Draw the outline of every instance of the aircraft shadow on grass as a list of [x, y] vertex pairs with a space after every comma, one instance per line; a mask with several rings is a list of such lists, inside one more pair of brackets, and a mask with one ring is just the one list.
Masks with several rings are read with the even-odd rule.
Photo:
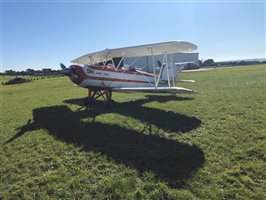
[[[79, 110], [75, 112], [71, 111], [68, 106], [55, 106], [39, 108], [33, 110], [33, 122], [27, 124], [21, 128], [18, 134], [9, 139], [6, 143], [12, 142], [12, 141], [26, 132], [38, 129], [45, 129], [57, 139], [82, 147], [84, 151], [93, 151], [102, 153], [106, 155], [111, 159], [117, 162], [136, 169], [140, 172], [147, 171], [153, 171], [160, 179], [165, 180], [174, 187], [179, 187], [190, 176], [192, 172], [196, 170], [202, 166], [204, 161], [204, 153], [195, 145], [190, 145], [153, 135], [148, 135], [113, 124], [104, 124], [97, 121], [86, 122], [80, 120], [86, 118], [90, 115], [91, 110]], [[175, 129], [185, 132], [189, 131], [198, 127], [201, 121], [193, 117], [189, 117], [171, 112], [167, 112], [151, 108], [140, 107], [139, 105], [151, 100], [153, 97], [146, 99], [137, 100], [132, 102], [120, 103], [112, 112], [117, 112], [125, 115], [134, 117], [159, 126], [161, 125], [168, 129], [173, 129], [175, 124]], [[79, 99], [66, 100], [66, 102], [79, 104], [83, 100]], [[173, 124], [160, 124], [159, 120], [169, 121], [174, 120]], [[110, 112], [103, 109], [96, 114]], [[167, 99], [164, 97], [159, 97], [162, 101]], [[188, 99], [180, 99], [183, 100], [190, 100]]]
[[[162, 103], [173, 100], [176, 101], [183, 101], [192, 100], [192, 98], [171, 96], [146, 95], [147, 98], [135, 100], [134, 101], [124, 102], [120, 103], [116, 102], [114, 107], [110, 109], [106, 109], [104, 105], [105, 105], [103, 101], [97, 101], [93, 103], [87, 116], [87, 117], [91, 117], [95, 120], [99, 115], [107, 113], [116, 113], [139, 120], [144, 123], [156, 125], [157, 127], [166, 131], [181, 132], [187, 132], [192, 130], [196, 128], [200, 125], [201, 121], [195, 117], [190, 117], [173, 112], [169, 111], [141, 106], [144, 104], [152, 101], [156, 101]], [[64, 102], [69, 104], [73, 104], [83, 106], [79, 110], [84, 107], [84, 101], [83, 97], [78, 99], [73, 99], [65, 100]]]

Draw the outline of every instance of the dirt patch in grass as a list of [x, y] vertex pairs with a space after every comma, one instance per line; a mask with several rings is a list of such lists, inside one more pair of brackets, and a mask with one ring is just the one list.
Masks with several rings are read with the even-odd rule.
[[14, 78], [2, 84], [5, 85], [19, 84], [24, 83], [31, 82], [31, 80], [22, 78]]

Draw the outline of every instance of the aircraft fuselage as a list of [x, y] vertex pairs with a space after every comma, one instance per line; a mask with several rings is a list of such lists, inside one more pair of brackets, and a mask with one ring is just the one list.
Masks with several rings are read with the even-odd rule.
[[143, 71], [132, 69], [119, 69], [109, 66], [83, 65], [85, 66], [75, 65], [70, 66], [74, 72], [69, 76], [72, 82], [82, 87], [87, 88], [94, 87], [105, 88], [128, 87], [150, 87], [154, 86], [155, 82], [155, 75]]

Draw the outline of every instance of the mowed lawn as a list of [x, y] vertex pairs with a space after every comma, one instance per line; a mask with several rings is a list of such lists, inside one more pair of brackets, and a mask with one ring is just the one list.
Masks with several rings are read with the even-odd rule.
[[0, 199], [160, 199], [266, 199], [266, 65], [251, 66], [221, 68], [207, 71], [179, 74], [184, 79], [195, 79], [197, 83], [183, 83], [178, 85], [198, 90], [198, 94], [179, 94], [175, 95], [146, 93], [113, 93], [116, 104], [115, 108], [105, 109], [103, 101], [96, 102], [92, 107], [85, 109], [83, 105], [83, 99], [88, 92], [84, 89], [74, 86], [67, 77], [43, 79], [24, 84], [1, 86], [1, 120], [0, 143]]

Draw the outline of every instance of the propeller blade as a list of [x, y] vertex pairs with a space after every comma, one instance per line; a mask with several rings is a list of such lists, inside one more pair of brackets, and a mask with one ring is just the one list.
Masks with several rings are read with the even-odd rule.
[[160, 60], [157, 60], [157, 63], [160, 68], [162, 67], [162, 62], [161, 64]]
[[60, 66], [62, 69], [61, 73], [67, 76], [77, 76], [76, 72], [75, 74], [75, 70], [72, 64], [68, 69], [64, 64], [60, 63]]
[[68, 68], [62, 63], [60, 63], [60, 67], [63, 69], [61, 70], [64, 70]]
[[65, 76], [70, 76], [71, 72], [71, 70], [64, 65], [65, 64], [60, 63], [60, 66], [62, 70], [62, 74], [67, 75]]

